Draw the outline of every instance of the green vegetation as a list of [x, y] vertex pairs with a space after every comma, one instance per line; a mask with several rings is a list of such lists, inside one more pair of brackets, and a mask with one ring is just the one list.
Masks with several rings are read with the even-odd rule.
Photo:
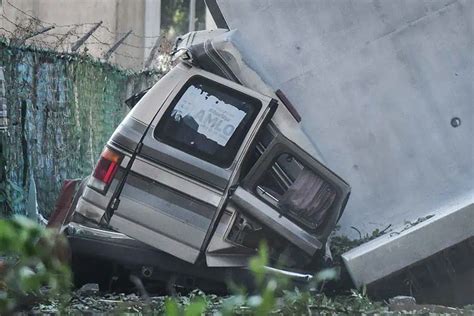
[[[176, 36], [187, 33], [188, 32], [190, 0], [169, 0], [162, 2], [162, 9], [161, 23], [161, 27], [166, 37], [170, 40], [174, 42]], [[204, 29], [205, 23], [205, 4], [203, 0], [196, 0], [195, 25], [195, 29], [198, 30]]]
[[0, 315], [7, 314], [24, 307], [34, 302], [40, 302], [46, 299], [56, 299], [62, 302], [69, 296], [71, 284], [71, 273], [66, 263], [68, 251], [67, 244], [64, 238], [51, 230], [45, 229], [24, 217], [18, 217], [12, 220], [0, 220]]

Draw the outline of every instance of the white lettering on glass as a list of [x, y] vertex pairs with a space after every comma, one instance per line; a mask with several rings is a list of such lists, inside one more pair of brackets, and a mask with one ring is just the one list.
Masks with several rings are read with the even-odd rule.
[[221, 146], [225, 146], [245, 116], [245, 112], [235, 107], [220, 100], [214, 96], [210, 95], [198, 87], [190, 86], [185, 92], [174, 108], [173, 115], [177, 118], [182, 118], [186, 116], [191, 116], [199, 125], [197, 132], [216, 142]]

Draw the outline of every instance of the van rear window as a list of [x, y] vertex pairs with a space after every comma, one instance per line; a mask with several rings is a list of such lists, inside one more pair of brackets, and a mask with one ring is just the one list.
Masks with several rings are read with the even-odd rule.
[[233, 89], [200, 76], [196, 76], [190, 79], [173, 101], [160, 121], [154, 133], [154, 137], [165, 143], [204, 160], [225, 168], [230, 166], [261, 106], [261, 101]]

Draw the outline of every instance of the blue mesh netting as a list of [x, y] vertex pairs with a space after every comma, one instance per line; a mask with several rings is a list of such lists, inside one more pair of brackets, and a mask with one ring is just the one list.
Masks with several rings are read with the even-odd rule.
[[0, 213], [25, 213], [25, 201], [30, 179], [35, 179], [39, 208], [46, 216], [51, 212], [58, 192], [64, 179], [82, 177], [90, 173], [104, 145], [127, 111], [124, 101], [126, 97], [151, 85], [159, 78], [159, 74], [150, 72], [136, 73], [125, 71], [85, 56], [68, 55], [25, 47], [12, 47], [0, 42], [0, 65], [3, 69], [5, 77], [6, 96], [9, 122], [7, 132], [0, 135], [2, 152], [0, 152], [1, 180]]

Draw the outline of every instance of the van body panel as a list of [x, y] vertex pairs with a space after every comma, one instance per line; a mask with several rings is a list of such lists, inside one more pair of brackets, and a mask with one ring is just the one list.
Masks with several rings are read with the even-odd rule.
[[183, 152], [166, 144], [161, 143], [155, 139], [149, 138], [147, 137], [144, 141], [141, 156], [174, 169], [178, 170], [184, 174], [202, 181], [205, 183], [223, 191], [227, 185], [232, 172], [230, 169], [226, 169], [220, 168], [212, 164], [197, 158], [189, 154]]
[[137, 120], [133, 117], [130, 116], [125, 119], [117, 128], [111, 137], [109, 143], [113, 145], [117, 146], [130, 152], [134, 152], [133, 151], [146, 129], [146, 125], [142, 122]]
[[180, 83], [180, 80], [186, 77], [186, 74], [190, 71], [190, 67], [185, 64], [181, 63], [174, 67], [155, 84], [132, 109], [128, 114], [124, 121], [126, 123], [130, 117], [139, 122], [142, 122], [145, 126], [149, 124], [153, 118], [155, 114], [163, 104], [163, 102], [174, 90]]
[[76, 209], [76, 212], [82, 215], [87, 218], [87, 219], [96, 223], [99, 223], [101, 219], [105, 212], [105, 208], [102, 208], [95, 205], [83, 197], [81, 197], [78, 202]]
[[210, 267], [246, 267], [250, 258], [256, 254], [255, 250], [229, 241], [225, 237], [232, 225], [235, 215], [239, 212], [232, 203], [228, 203], [222, 215], [206, 250], [206, 264]]
[[206, 186], [198, 181], [176, 172], [163, 166], [149, 161], [138, 156], [133, 165], [131, 171], [140, 174], [145, 174], [150, 178], [159, 183], [171, 188], [179, 188], [180, 191], [189, 196], [198, 200], [200, 200], [215, 207], [218, 207], [221, 197], [222, 192], [210, 186]]
[[199, 249], [194, 248], [172, 238], [159, 233], [154, 229], [149, 229], [140, 224], [134, 222], [124, 218], [117, 214], [111, 220], [111, 227], [118, 231], [127, 231], [126, 235], [130, 236], [138, 240], [147, 240], [146, 244], [170, 254], [171, 254], [185, 261], [194, 263], [199, 254]]

